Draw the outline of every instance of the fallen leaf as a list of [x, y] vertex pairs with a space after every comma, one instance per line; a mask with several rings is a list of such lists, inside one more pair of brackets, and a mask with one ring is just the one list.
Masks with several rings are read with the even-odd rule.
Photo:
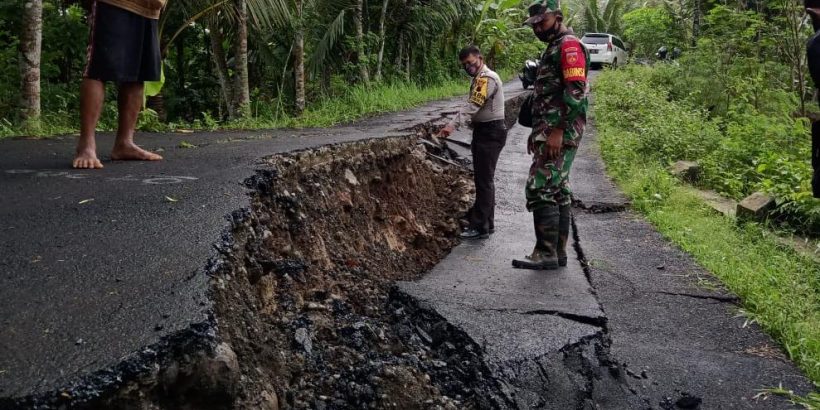
[[183, 141], [180, 142], [178, 146], [180, 148], [197, 148], [197, 146], [188, 142], [183, 140]]
[[84, 204], [94, 201], [93, 197], [92, 199], [85, 199], [80, 201], [79, 204]]
[[165, 199], [169, 202], [178, 202], [178, 199], [173, 198], [169, 196], [165, 196]]

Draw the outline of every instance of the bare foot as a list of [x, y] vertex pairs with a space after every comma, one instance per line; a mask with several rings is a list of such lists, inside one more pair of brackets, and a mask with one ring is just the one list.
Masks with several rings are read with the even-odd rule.
[[80, 169], [102, 169], [103, 165], [97, 157], [96, 153], [94, 149], [78, 149], [75, 156], [73, 163], [73, 168]]
[[163, 157], [157, 154], [147, 151], [132, 143], [129, 144], [115, 145], [110, 156], [112, 160], [125, 160], [148, 161], [158, 161], [163, 159]]

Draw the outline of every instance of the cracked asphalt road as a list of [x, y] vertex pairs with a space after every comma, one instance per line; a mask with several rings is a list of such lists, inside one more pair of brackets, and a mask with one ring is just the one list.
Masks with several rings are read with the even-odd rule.
[[[579, 206], [574, 216], [575, 258], [565, 270], [551, 273], [513, 270], [509, 261], [528, 252], [534, 240], [529, 213], [524, 209], [523, 188], [530, 160], [525, 152], [526, 128], [513, 128], [499, 164], [497, 231], [488, 241], [460, 245], [421, 281], [399, 284], [399, 288], [465, 331], [482, 348], [492, 374], [505, 386], [512, 407], [567, 409], [583, 403], [609, 409], [672, 408], [682, 397], [702, 398], [701, 408], [791, 408], [783, 399], [755, 400], [759, 389], [781, 385], [803, 394], [813, 389], [811, 384], [782, 354], [771, 339], [737, 315], [736, 298], [725, 291], [687, 255], [665, 241], [646, 221], [628, 210], [626, 198], [608, 181], [595, 145], [595, 131], [592, 123], [578, 154], [572, 180]], [[401, 129], [441, 117], [440, 113], [455, 110], [460, 98], [331, 129], [143, 136], [140, 140], [149, 148], [163, 148], [166, 161], [157, 164], [118, 163], [96, 173], [66, 169], [74, 143], [72, 137], [45, 141], [7, 140], [0, 143], [0, 234], [0, 399], [50, 391], [90, 372], [111, 367], [146, 346], [205, 320], [211, 303], [206, 294], [205, 262], [215, 254], [212, 245], [228, 225], [223, 216], [248, 205], [247, 193], [239, 182], [252, 175], [259, 156], [333, 143], [402, 134]], [[111, 135], [101, 137], [101, 153], [110, 147]], [[197, 144], [195, 149], [176, 148], [183, 139]], [[510, 96], [521, 87], [515, 82], [508, 85]]]
[[[516, 126], [511, 130], [497, 170], [497, 232], [485, 241], [462, 243], [423, 280], [401, 283], [398, 288], [433, 308], [483, 346], [495, 377], [509, 386], [514, 407], [564, 409], [581, 404], [602, 408], [673, 408], [700, 403], [702, 409], [774, 409], [795, 408], [779, 397], [756, 398], [763, 388], [782, 386], [803, 394], [815, 390], [811, 382], [786, 358], [771, 338], [738, 314], [737, 298], [722, 288], [718, 281], [686, 255], [662, 238], [649, 223], [628, 209], [628, 201], [608, 178], [598, 150], [593, 119], [582, 142], [571, 179], [576, 201], [573, 225], [576, 255], [567, 268], [552, 272], [535, 272], [512, 269], [509, 261], [530, 251], [534, 240], [531, 216], [524, 208], [523, 189], [530, 161], [525, 149], [529, 129]], [[598, 372], [565, 364], [578, 358], [567, 352], [586, 339], [601, 340], [595, 351], [607, 353], [596, 362], [620, 376], [604, 384]], [[564, 360], [563, 370], [582, 375], [570, 389], [544, 367]], [[575, 390], [587, 401], [566, 401]], [[454, 137], [469, 140], [465, 132]]]
[[[114, 139], [108, 132], [98, 136], [98, 147], [106, 167], [97, 171], [69, 169], [74, 146], [74, 137], [39, 140], [12, 139], [0, 141], [0, 278], [0, 398], [14, 398], [50, 392], [77, 381], [80, 377], [121, 364], [145, 347], [157, 344], [162, 338], [178, 334], [193, 324], [205, 322], [212, 306], [207, 294], [207, 278], [204, 272], [210, 258], [216, 254], [212, 247], [229, 225], [224, 216], [249, 205], [247, 191], [240, 183], [254, 174], [256, 160], [266, 155], [362, 139], [411, 134], [406, 129], [441, 117], [441, 113], [456, 111], [463, 98], [432, 102], [413, 110], [374, 117], [348, 125], [325, 129], [137, 135], [137, 142], [149, 149], [162, 149], [166, 160], [158, 163], [110, 162], [106, 158]], [[195, 144], [197, 148], [178, 148], [182, 140]], [[509, 85], [510, 96], [516, 94], [521, 86]]]

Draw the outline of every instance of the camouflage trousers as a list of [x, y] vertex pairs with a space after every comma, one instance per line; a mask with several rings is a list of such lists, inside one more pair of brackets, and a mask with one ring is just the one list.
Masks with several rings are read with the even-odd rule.
[[546, 206], [563, 206], [571, 204], [571, 197], [572, 193], [569, 184], [569, 176], [581, 137], [580, 133], [565, 131], [564, 144], [557, 158], [549, 158], [546, 154], [546, 141], [541, 138], [531, 138], [529, 144], [533, 159], [525, 189], [527, 208], [530, 212]]

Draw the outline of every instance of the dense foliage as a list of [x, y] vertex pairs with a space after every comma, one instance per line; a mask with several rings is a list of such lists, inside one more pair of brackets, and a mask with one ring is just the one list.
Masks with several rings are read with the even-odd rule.
[[[757, 190], [769, 192], [777, 197], [781, 213], [789, 218], [792, 228], [805, 232], [820, 232], [820, 203], [812, 198], [810, 188], [811, 172], [809, 160], [810, 137], [806, 118], [795, 118], [791, 115], [796, 105], [796, 98], [788, 92], [750, 87], [729, 102], [730, 108], [718, 115], [710, 112], [706, 106], [693, 104], [693, 100], [704, 102], [711, 101], [702, 95], [712, 95], [717, 84], [706, 81], [689, 81], [681, 99], [676, 98], [682, 90], [676, 88], [674, 79], [682, 77], [686, 71], [697, 70], [697, 56], [689, 56], [686, 64], [661, 66], [653, 68], [635, 66], [616, 72], [609, 72], [599, 79], [596, 111], [603, 133], [618, 134], [606, 151], [611, 152], [614, 168], [627, 167], [634, 162], [651, 163], [665, 167], [678, 160], [698, 161], [702, 168], [700, 184], [737, 200]], [[765, 92], [764, 101], [756, 109], [754, 93]], [[715, 94], [725, 99], [727, 94]]]
[[[246, 126], [295, 123], [305, 112], [347, 97], [354, 86], [383, 89], [433, 87], [463, 79], [456, 57], [458, 49], [473, 42], [481, 46], [491, 66], [506, 73], [517, 69], [524, 59], [536, 56], [541, 46], [521, 23], [527, 17], [524, 0], [291, 0], [170, 0], [160, 21], [165, 83], [159, 96], [147, 99], [149, 109], [141, 118], [142, 129], [160, 129], [171, 126], [240, 122]], [[80, 5], [60, 0], [42, 0], [43, 11], [41, 79], [42, 115], [41, 128], [31, 132], [45, 134], [76, 130], [78, 114], [78, 88], [85, 59], [88, 13]], [[0, 136], [21, 133], [20, 97], [21, 11], [26, 0], [9, 0], [0, 5]], [[247, 90], [242, 85], [242, 50], [236, 46], [242, 24], [247, 25]], [[111, 89], [100, 127], [108, 130], [115, 125], [115, 110]], [[247, 9], [244, 21], [240, 12]], [[242, 99], [246, 92], [250, 101]]]
[[[706, 14], [696, 48], [690, 49], [676, 62], [656, 64], [653, 68], [637, 67], [603, 76], [599, 85], [598, 114], [609, 127], [615, 127], [623, 134], [622, 143], [611, 148], [631, 153], [618, 156], [619, 161], [644, 160], [666, 165], [677, 160], [695, 160], [702, 165], [702, 184], [723, 194], [738, 199], [758, 190], [772, 193], [777, 197], [780, 211], [796, 230], [811, 233], [820, 232], [820, 203], [811, 197], [810, 124], [805, 103], [811, 97], [805, 77], [805, 59], [790, 59], [788, 48], [804, 47], [790, 44], [784, 16], [717, 5]], [[650, 25], [669, 24], [669, 18], [647, 18], [667, 14], [664, 9], [639, 9], [626, 16], [627, 33], [644, 33]], [[806, 27], [801, 27], [793, 36], [808, 36]], [[778, 29], [772, 29], [773, 23], [779, 23]], [[672, 24], [672, 34], [679, 35]]]
[[[635, 208], [644, 213], [661, 232], [697, 259], [699, 263], [717, 276], [743, 300], [744, 315], [758, 323], [782, 345], [785, 351], [815, 382], [820, 383], [820, 278], [820, 266], [813, 258], [799, 254], [775, 240], [769, 230], [758, 224], [747, 224], [738, 228], [732, 220], [718, 215], [670, 175], [667, 168], [674, 160], [696, 160], [702, 164], [702, 185], [738, 199], [755, 190], [771, 191], [776, 197], [788, 227], [806, 234], [820, 232], [820, 200], [810, 199], [809, 138], [806, 119], [791, 116], [798, 102], [794, 94], [764, 85], [764, 90], [734, 89], [728, 110], [708, 110], [702, 97], [715, 82], [692, 81], [684, 90], [682, 81], [673, 81], [698, 69], [710, 57], [694, 53], [679, 64], [659, 64], [654, 67], [636, 66], [606, 72], [597, 79], [595, 86], [595, 114], [602, 152], [609, 171], [631, 197]], [[752, 92], [766, 92], [766, 103], [755, 108]], [[793, 399], [817, 403], [819, 397]]]

